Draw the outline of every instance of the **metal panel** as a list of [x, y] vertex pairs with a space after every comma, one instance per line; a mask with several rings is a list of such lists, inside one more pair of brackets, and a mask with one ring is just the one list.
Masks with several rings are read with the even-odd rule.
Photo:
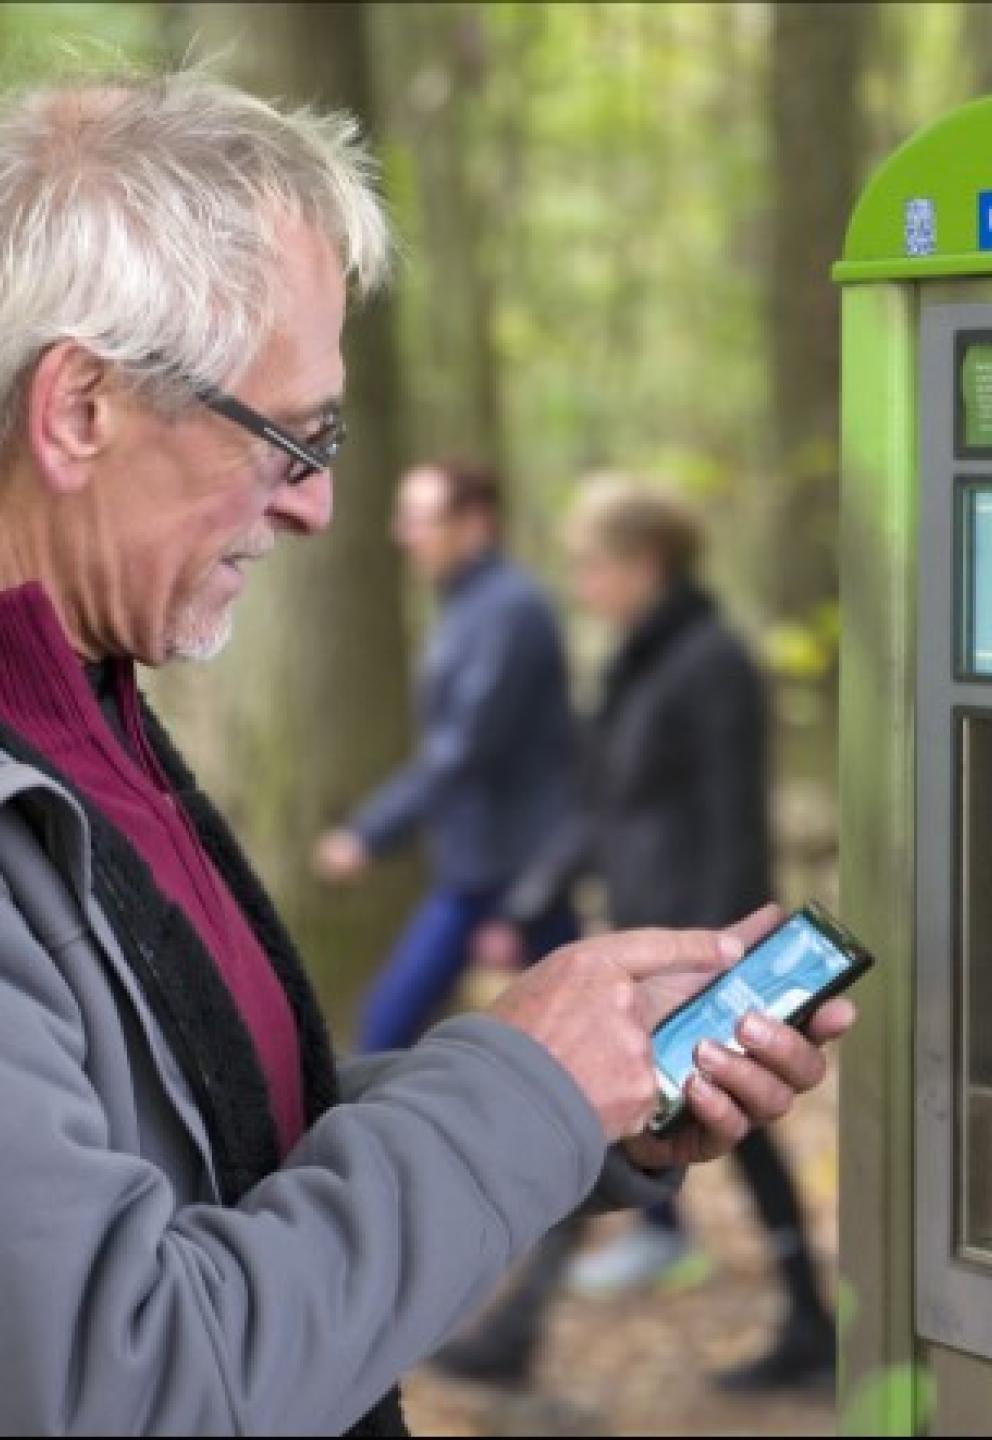
[[958, 603], [961, 535], [955, 522], [960, 484], [974, 478], [992, 478], [991, 459], [954, 451], [961, 330], [992, 330], [992, 286], [971, 282], [959, 301], [951, 287], [925, 287], [921, 299], [920, 360], [920, 514], [917, 713], [917, 830], [916, 1236], [917, 1322], [920, 1335], [957, 1350], [992, 1357], [992, 1153], [986, 1154], [990, 1106], [983, 1093], [983, 1052], [992, 1028], [989, 982], [981, 962], [992, 933], [992, 691], [986, 682], [959, 680]]
[[992, 1368], [968, 1355], [935, 1346], [929, 1351], [933, 1412], [929, 1434], [936, 1436], [988, 1436], [992, 1430]]
[[958, 805], [957, 809], [959, 893], [955, 964], [957, 974], [955, 1039], [959, 1090], [956, 1107], [955, 1248], [960, 1256], [992, 1267], [992, 1019], [992, 887], [989, 883], [989, 865], [992, 854], [992, 712], [985, 710], [958, 713], [957, 761]]

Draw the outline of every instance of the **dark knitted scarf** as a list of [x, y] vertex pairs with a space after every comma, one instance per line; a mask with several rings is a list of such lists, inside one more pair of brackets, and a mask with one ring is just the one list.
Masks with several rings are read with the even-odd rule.
[[635, 683], [645, 670], [656, 667], [668, 650], [694, 625], [716, 614], [716, 604], [710, 595], [691, 580], [685, 579], [678, 582], [634, 625], [605, 665], [601, 679], [600, 704], [594, 721], [601, 730], [607, 729], [619, 704], [630, 686]]
[[[160, 893], [149, 868], [130, 843], [79, 790], [10, 728], [0, 723], [0, 742], [11, 754], [47, 774], [75, 797], [88, 816], [91, 831], [94, 893], [184, 1072], [208, 1127], [223, 1201], [230, 1206], [278, 1166], [278, 1146], [265, 1079], [249, 1034], [212, 959], [184, 912]], [[308, 1125], [314, 1123], [339, 1097], [334, 1059], [319, 1007], [300, 960], [269, 899], [222, 817], [203, 793], [157, 718], [143, 705], [146, 734], [175, 794], [266, 952], [296, 1017], [304, 1076]], [[347, 1433], [357, 1436], [406, 1436], [398, 1389], [391, 1391]]]

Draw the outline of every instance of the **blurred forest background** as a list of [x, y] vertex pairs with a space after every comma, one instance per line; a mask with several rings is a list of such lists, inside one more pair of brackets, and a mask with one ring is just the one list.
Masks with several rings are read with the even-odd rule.
[[[428, 611], [406, 583], [387, 535], [394, 486], [401, 469], [419, 457], [456, 452], [498, 462], [509, 480], [514, 548], [558, 596], [575, 660], [577, 697], [587, 699], [601, 640], [573, 615], [558, 543], [561, 517], [585, 474], [604, 469], [627, 470], [691, 494], [711, 524], [711, 580], [770, 673], [775, 710], [775, 808], [781, 898], [835, 897], [836, 855], [838, 297], [829, 277], [855, 197], [876, 163], [921, 125], [992, 86], [992, 5], [952, 3], [51, 3], [0, 3], [0, 84], [127, 57], [152, 65], [214, 55], [217, 70], [262, 94], [354, 110], [377, 152], [399, 246], [393, 287], [350, 318], [346, 339], [349, 441], [336, 472], [336, 523], [323, 540], [282, 548], [241, 599], [234, 642], [217, 664], [144, 677], [206, 785], [228, 812], [300, 941], [339, 1038], [347, 1041], [356, 998], [416, 899], [422, 876], [416, 855], [379, 866], [359, 889], [331, 894], [309, 875], [311, 842], [409, 750], [409, 670]], [[418, 1375], [409, 1389], [418, 1430], [431, 1434], [829, 1433], [835, 1425], [831, 1399], [717, 1404], [703, 1373], [769, 1333], [780, 1301], [741, 1188], [707, 1169], [687, 1185], [692, 1220], [717, 1263], [719, 1284], [679, 1296], [622, 1298], [593, 1318], [573, 1301], [558, 1306], [539, 1400], [495, 1410]], [[784, 1126], [825, 1262], [835, 1250], [834, 1090], [824, 1089]]]
[[409, 667], [424, 609], [406, 587], [386, 532], [393, 487], [403, 466], [420, 455], [457, 452], [498, 460], [510, 482], [514, 546], [561, 598], [582, 685], [597, 646], [571, 616], [556, 540], [560, 516], [584, 474], [602, 468], [629, 470], [688, 491], [704, 508], [713, 530], [712, 580], [773, 674], [777, 724], [776, 804], [784, 897], [831, 893], [835, 848], [836, 545], [838, 304], [829, 276], [854, 198], [875, 163], [925, 121], [992, 86], [992, 7], [985, 4], [676, 3], [0, 4], [3, 80], [112, 60], [115, 51], [151, 64], [216, 54], [218, 69], [261, 93], [353, 109], [377, 151], [400, 246], [394, 286], [351, 319], [347, 338], [349, 442], [337, 474], [335, 527], [325, 539], [278, 555], [242, 602], [234, 644], [217, 665], [148, 680], [207, 785], [225, 805], [294, 927], [338, 1027], [346, 1035], [355, 997], [400, 924], [420, 882], [415, 858], [382, 866], [362, 889], [332, 896], [309, 877], [310, 841], [407, 751]]

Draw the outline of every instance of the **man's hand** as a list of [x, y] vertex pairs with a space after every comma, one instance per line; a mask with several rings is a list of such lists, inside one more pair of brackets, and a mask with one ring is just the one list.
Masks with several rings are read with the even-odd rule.
[[[707, 1161], [727, 1152], [747, 1136], [753, 1128], [781, 1118], [788, 1112], [798, 1094], [812, 1089], [823, 1080], [827, 1066], [819, 1047], [843, 1035], [853, 1023], [857, 1013], [851, 1001], [841, 998], [826, 1002], [814, 1015], [803, 1033], [765, 1015], [749, 1014], [741, 1019], [735, 1034], [746, 1052], [743, 1056], [711, 1042], [704, 1042], [696, 1050], [697, 1073], [688, 1081], [685, 1093], [693, 1117], [668, 1136], [657, 1139], [647, 1134], [626, 1140], [624, 1148], [634, 1163], [647, 1170]], [[768, 906], [726, 932], [739, 938], [749, 948], [782, 921], [779, 907]], [[667, 995], [657, 990], [658, 980], [644, 981], [645, 988], [653, 991], [655, 1014], [667, 1003]]]
[[359, 836], [347, 830], [332, 830], [320, 836], [314, 846], [311, 858], [312, 869], [318, 877], [332, 884], [348, 883], [357, 880], [368, 865], [369, 856]]
[[[638, 930], [591, 938], [555, 951], [512, 983], [489, 1009], [491, 1015], [527, 1033], [546, 1048], [570, 1074], [598, 1114], [608, 1141], [639, 1134], [657, 1108], [658, 1095], [649, 1034], [659, 1018], [658, 1006], [665, 1015], [743, 954], [744, 943], [737, 935], [702, 931]], [[651, 991], [639, 983], [651, 979]]]
[[726, 932], [637, 930], [591, 938], [557, 950], [507, 987], [488, 1013], [520, 1029], [545, 1046], [574, 1079], [596, 1111], [609, 1141], [625, 1138], [628, 1155], [642, 1168], [652, 1169], [713, 1159], [734, 1147], [756, 1126], [784, 1116], [800, 1092], [814, 1088], [824, 1077], [826, 1065], [818, 1046], [845, 1033], [855, 1018], [854, 1006], [844, 999], [828, 1002], [813, 1016], [805, 1035], [765, 1016], [744, 1016], [737, 1033], [746, 1053], [739, 1056], [719, 1045], [699, 1047], [698, 1072], [686, 1087], [693, 1120], [660, 1141], [642, 1132], [658, 1106], [658, 1092], [650, 1040], [651, 1032], [668, 1015], [717, 976], [781, 920], [781, 910], [770, 905]]

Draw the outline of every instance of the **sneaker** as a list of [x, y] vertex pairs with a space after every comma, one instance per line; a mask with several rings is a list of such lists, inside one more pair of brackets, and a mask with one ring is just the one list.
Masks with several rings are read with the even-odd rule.
[[576, 1256], [566, 1270], [564, 1286], [573, 1294], [588, 1297], [606, 1296], [659, 1287], [668, 1290], [689, 1289], [704, 1282], [712, 1272], [713, 1264], [709, 1256], [699, 1250], [681, 1233], [646, 1224], [621, 1235], [601, 1249]]
[[709, 1378], [719, 1389], [729, 1393], [767, 1392], [792, 1389], [815, 1390], [830, 1394], [836, 1385], [836, 1351], [834, 1326], [826, 1315], [793, 1315], [783, 1326], [772, 1348], [765, 1355], [713, 1375]]

